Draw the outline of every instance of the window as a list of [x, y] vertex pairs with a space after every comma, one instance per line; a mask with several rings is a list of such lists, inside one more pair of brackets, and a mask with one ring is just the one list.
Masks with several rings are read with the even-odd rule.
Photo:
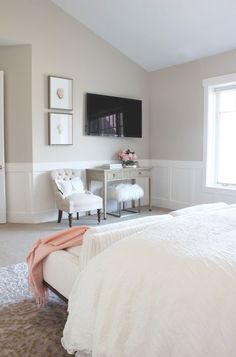
[[236, 74], [233, 75], [218, 77], [206, 80], [203, 82], [205, 89], [205, 146], [204, 150], [205, 154], [206, 186], [222, 188], [229, 188], [236, 189]]

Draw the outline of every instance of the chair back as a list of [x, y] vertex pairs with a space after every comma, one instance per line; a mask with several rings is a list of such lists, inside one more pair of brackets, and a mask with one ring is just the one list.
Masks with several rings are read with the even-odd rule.
[[53, 190], [56, 197], [57, 198], [59, 192], [60, 192], [57, 186], [55, 181], [58, 179], [59, 180], [63, 180], [67, 181], [72, 179], [76, 177], [81, 177], [81, 170], [75, 169], [57, 169], [59, 170], [54, 170], [50, 172], [50, 176], [53, 184]]
[[59, 170], [55, 170], [51, 171], [51, 178], [54, 182], [57, 179], [64, 180], [68, 180], [72, 179], [76, 177], [81, 177], [81, 170], [75, 169], [57, 169]]

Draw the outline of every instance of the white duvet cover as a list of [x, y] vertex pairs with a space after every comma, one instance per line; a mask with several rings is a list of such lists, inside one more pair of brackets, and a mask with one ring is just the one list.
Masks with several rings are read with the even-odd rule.
[[141, 231], [117, 242], [92, 259], [78, 276], [69, 299], [69, 315], [64, 331], [62, 343], [69, 353], [77, 352], [77, 356], [110, 357], [236, 357], [236, 207], [229, 207], [203, 214], [199, 213], [176, 217], [165, 222], [152, 224]]
[[123, 222], [89, 229], [84, 236], [83, 241], [82, 249], [80, 253], [80, 270], [83, 270], [91, 259], [121, 239], [129, 237], [136, 233], [138, 233], [153, 225], [157, 225], [171, 220], [174, 218], [170, 215], [166, 214], [164, 215], [157, 215], [145, 217]]

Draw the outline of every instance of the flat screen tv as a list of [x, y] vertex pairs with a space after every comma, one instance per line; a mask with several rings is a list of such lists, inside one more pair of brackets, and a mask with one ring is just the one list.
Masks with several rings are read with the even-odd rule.
[[86, 131], [87, 135], [102, 136], [127, 137], [142, 137], [142, 101], [133, 99], [87, 93], [86, 98], [87, 115], [86, 116]]

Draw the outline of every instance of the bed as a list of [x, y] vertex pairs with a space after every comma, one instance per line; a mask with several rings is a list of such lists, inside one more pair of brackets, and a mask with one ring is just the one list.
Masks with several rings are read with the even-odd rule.
[[236, 205], [216, 204], [180, 211], [167, 215], [152, 217], [141, 222], [137, 220], [134, 225], [114, 225], [103, 227], [103, 231], [89, 229], [77, 259], [77, 271], [68, 291], [63, 293], [69, 297], [68, 309], [69, 315], [63, 332], [62, 343], [68, 353], [81, 357], [87, 356], [100, 357], [223, 357], [236, 357], [236, 310], [235, 306], [236, 296]]
[[68, 301], [69, 296], [79, 271], [83, 269], [89, 260], [107, 247], [128, 234], [131, 234], [139, 231], [155, 221], [166, 221], [169, 217], [168, 215], [158, 216], [153, 215], [153, 216], [138, 218], [131, 221], [120, 222], [98, 227], [92, 228], [88, 231], [85, 237], [85, 241], [84, 254], [81, 255], [82, 246], [69, 248], [65, 250], [56, 251], [50, 254], [43, 262], [43, 271], [44, 281], [47, 286], [64, 300]]

